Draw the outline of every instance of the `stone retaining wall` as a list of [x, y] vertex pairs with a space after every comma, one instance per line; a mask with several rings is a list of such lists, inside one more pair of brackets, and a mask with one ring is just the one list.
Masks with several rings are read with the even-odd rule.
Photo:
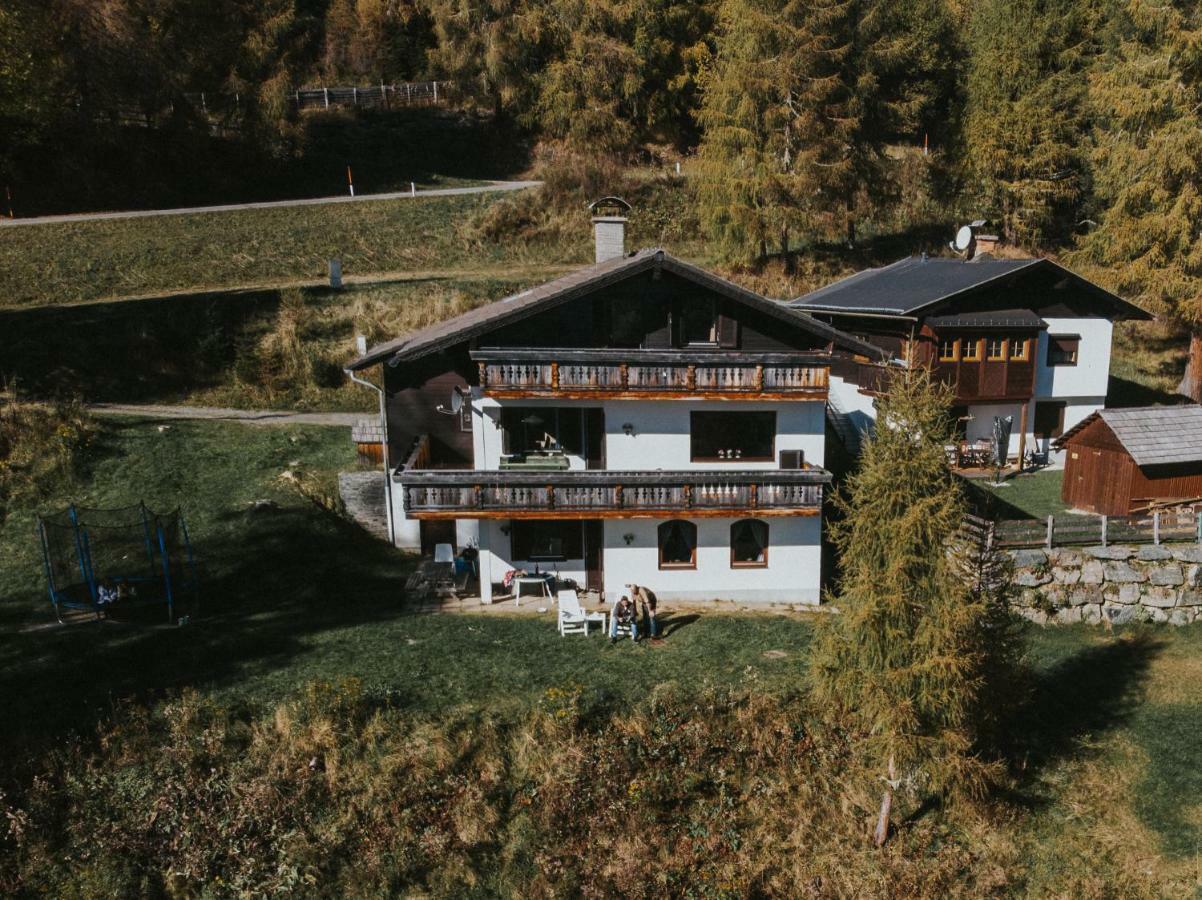
[[1202, 619], [1202, 544], [1166, 544], [1159, 545], [1040, 549], [1025, 549], [1008, 551], [1014, 562], [1013, 582], [1017, 588], [1016, 605], [1021, 616], [1041, 624], [1099, 623], [1106, 620], [1116, 624], [1145, 621], [1183, 625]]
[[338, 478], [340, 495], [348, 515], [364, 529], [384, 540], [388, 540], [383, 476], [380, 471], [340, 472]]

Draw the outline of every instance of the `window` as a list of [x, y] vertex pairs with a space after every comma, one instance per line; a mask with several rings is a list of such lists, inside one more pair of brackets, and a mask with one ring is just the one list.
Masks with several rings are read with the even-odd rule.
[[718, 331], [717, 301], [712, 298], [687, 298], [680, 305], [680, 344], [685, 345], [717, 345], [719, 336]]
[[1032, 431], [1037, 436], [1043, 438], [1053, 438], [1061, 436], [1063, 431], [1066, 402], [1037, 402], [1035, 406]]
[[979, 338], [963, 339], [962, 344], [961, 360], [967, 362], [976, 362], [980, 360], [981, 342]]
[[986, 345], [987, 359], [993, 361], [1005, 360], [1006, 356], [1006, 339], [1001, 337], [990, 337], [986, 339]]
[[583, 549], [582, 522], [575, 521], [515, 520], [511, 522], [510, 542], [511, 546], [511, 559], [517, 561], [562, 561], [570, 559], [583, 559]]
[[549, 407], [507, 407], [501, 409], [501, 423], [504, 434], [504, 452], [511, 454], [537, 453], [545, 450], [558, 448], [569, 454], [582, 455], [582, 411], [578, 409]]
[[747, 568], [766, 567], [768, 563], [768, 525], [760, 520], [748, 519], [732, 523], [730, 531], [731, 553], [731, 568]]
[[774, 443], [776, 428], [775, 412], [691, 412], [691, 460], [696, 461], [770, 462], [775, 460]]
[[1049, 335], [1048, 341], [1047, 360], [1047, 366], [1077, 366], [1080, 336], [1067, 335]]
[[673, 520], [662, 523], [658, 528], [659, 569], [696, 569], [696, 527], [693, 523], [682, 520]]
[[953, 338], [942, 338], [939, 342], [938, 357], [940, 361], [948, 362], [957, 360], [959, 341]]
[[1028, 340], [1024, 338], [1011, 338], [1009, 342], [1009, 358], [1013, 361], [1025, 361], [1028, 357]]

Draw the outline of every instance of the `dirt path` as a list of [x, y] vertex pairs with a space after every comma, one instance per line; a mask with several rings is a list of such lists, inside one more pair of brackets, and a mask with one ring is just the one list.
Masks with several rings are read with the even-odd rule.
[[375, 419], [377, 414], [370, 412], [355, 413], [339, 412], [298, 412], [282, 410], [246, 410], [212, 407], [100, 403], [89, 405], [88, 409], [95, 415], [131, 416], [167, 420], [211, 420], [240, 422], [244, 424], [261, 426], [282, 425], [317, 425], [349, 427], [361, 419]]
[[0, 217], [0, 227], [10, 227], [116, 219], [126, 219], [170, 215], [187, 215], [211, 212], [224, 212], [253, 209], [263, 209], [388, 200], [395, 200], [514, 191], [540, 186], [542, 181], [494, 181], [487, 184], [467, 187], [431, 189], [412, 192], [408, 191], [274, 201], [151, 210], [120, 211], [46, 216], [10, 219]]

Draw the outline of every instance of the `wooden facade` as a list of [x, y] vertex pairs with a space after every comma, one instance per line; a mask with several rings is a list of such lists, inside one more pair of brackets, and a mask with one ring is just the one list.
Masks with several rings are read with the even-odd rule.
[[1062, 499], [1071, 506], [1101, 515], [1124, 516], [1145, 505], [1150, 500], [1184, 499], [1202, 496], [1202, 460], [1194, 463], [1139, 467], [1109, 426], [1100, 418], [1096, 418], [1064, 441], [1066, 453]]

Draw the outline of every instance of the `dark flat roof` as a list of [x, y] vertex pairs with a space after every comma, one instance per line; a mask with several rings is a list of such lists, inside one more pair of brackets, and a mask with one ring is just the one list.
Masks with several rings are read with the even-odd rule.
[[793, 308], [815, 312], [891, 315], [912, 315], [930, 306], [960, 295], [975, 291], [1020, 273], [1050, 271], [1073, 282], [1079, 287], [1103, 300], [1123, 318], [1151, 318], [1144, 311], [1052, 261], [1040, 258], [1015, 259], [984, 256], [970, 260], [911, 256], [883, 267], [861, 271], [791, 301]]
[[711, 273], [675, 258], [658, 248], [651, 248], [583, 268], [538, 286], [484, 305], [406, 336], [377, 345], [345, 367], [350, 372], [386, 360], [400, 362], [416, 360], [589, 293], [637, 274], [657, 267], [775, 317], [784, 324], [813, 333], [846, 350], [884, 360], [885, 354], [880, 349], [786, 304], [770, 300]]

